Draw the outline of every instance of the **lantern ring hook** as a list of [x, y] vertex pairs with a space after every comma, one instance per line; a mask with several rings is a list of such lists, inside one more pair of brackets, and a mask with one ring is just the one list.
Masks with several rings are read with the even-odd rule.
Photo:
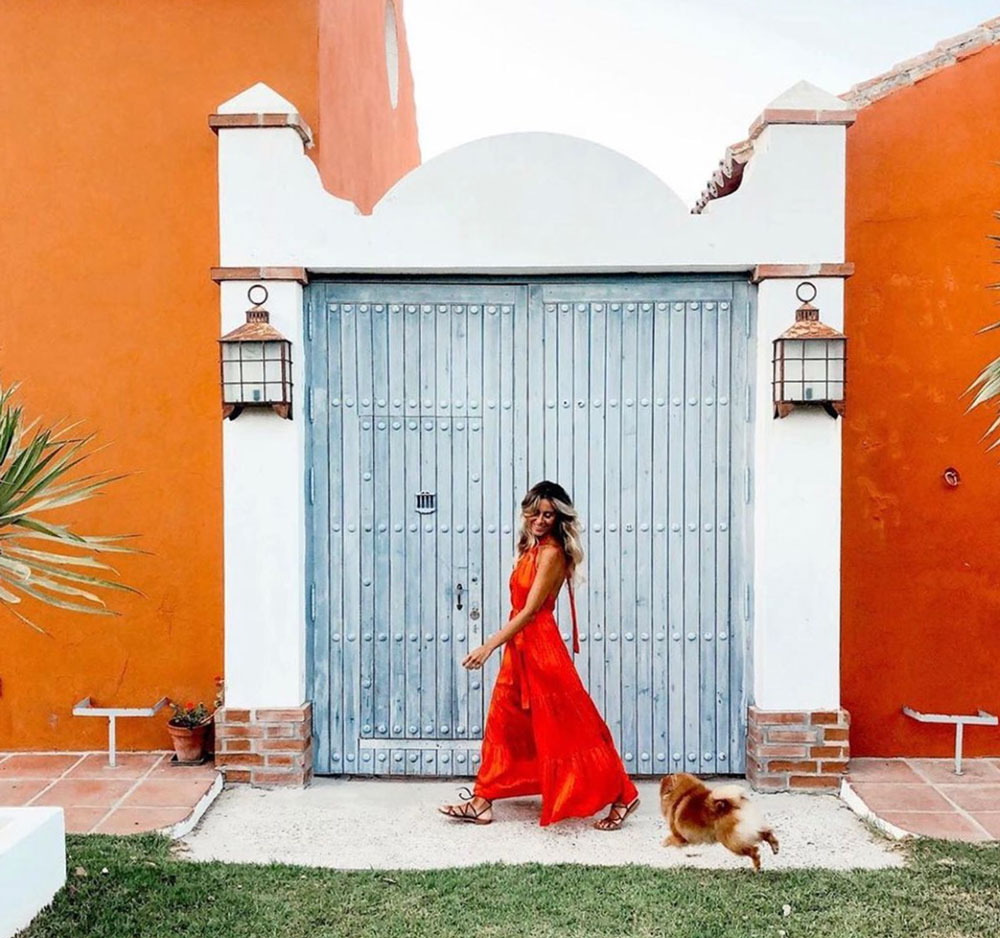
[[[817, 289], [813, 283], [808, 281], [802, 281], [796, 289], [796, 296], [799, 301], [803, 303], [810, 303], [817, 297]], [[811, 289], [812, 293], [807, 297], [803, 296], [801, 292], [804, 288]]]
[[[269, 295], [266, 287], [262, 284], [253, 284], [248, 290], [247, 295], [248, 299], [253, 306], [259, 307], [267, 301]], [[263, 297], [258, 300], [254, 300], [254, 291], [263, 291]]]

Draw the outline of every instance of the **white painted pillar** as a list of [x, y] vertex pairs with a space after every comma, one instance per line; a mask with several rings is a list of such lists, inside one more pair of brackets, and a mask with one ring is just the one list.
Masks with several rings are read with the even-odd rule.
[[[227, 708], [266, 708], [299, 707], [305, 700], [305, 463], [303, 287], [296, 281], [266, 281], [269, 298], [263, 305], [270, 313], [270, 323], [292, 342], [293, 403], [291, 420], [283, 419], [269, 409], [246, 408], [235, 420], [224, 420], [223, 442], [224, 500], [225, 664]], [[248, 307], [247, 289], [257, 281], [223, 282], [221, 336], [243, 323]]]
[[[841, 422], [819, 408], [795, 409], [787, 418], [774, 419], [772, 399], [772, 341], [795, 320], [797, 279], [771, 279], [759, 283], [756, 377], [754, 476], [754, 565], [753, 702], [760, 709], [778, 711], [832, 710], [839, 707], [841, 459]], [[816, 304], [822, 321], [838, 329], [843, 329], [843, 281], [838, 278], [807, 278], [817, 286]]]

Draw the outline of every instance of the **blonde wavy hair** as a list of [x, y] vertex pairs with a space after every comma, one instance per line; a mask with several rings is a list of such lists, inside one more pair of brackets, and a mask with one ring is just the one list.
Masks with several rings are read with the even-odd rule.
[[568, 564], [567, 576], [572, 581], [576, 579], [585, 559], [580, 536], [578, 514], [569, 495], [563, 487], [556, 483], [545, 480], [534, 485], [523, 498], [521, 504], [522, 524], [517, 546], [517, 559], [532, 548], [539, 542], [530, 529], [531, 521], [538, 512], [538, 505], [543, 500], [550, 501], [558, 514], [550, 533], [560, 543]]

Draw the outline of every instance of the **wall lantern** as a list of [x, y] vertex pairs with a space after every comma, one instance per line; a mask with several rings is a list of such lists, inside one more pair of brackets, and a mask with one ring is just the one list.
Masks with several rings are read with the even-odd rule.
[[785, 417], [796, 407], [819, 405], [835, 418], [845, 414], [846, 354], [846, 336], [819, 321], [819, 309], [811, 304], [818, 291], [811, 282], [802, 282], [795, 291], [801, 304], [797, 309], [795, 323], [774, 340], [773, 369], [774, 417]]
[[235, 419], [245, 407], [269, 407], [282, 417], [291, 419], [292, 388], [291, 357], [291, 343], [269, 323], [269, 312], [262, 307], [269, 295], [264, 285], [256, 284], [249, 289], [247, 295], [253, 307], [246, 312], [246, 323], [219, 339], [223, 413], [224, 418]]

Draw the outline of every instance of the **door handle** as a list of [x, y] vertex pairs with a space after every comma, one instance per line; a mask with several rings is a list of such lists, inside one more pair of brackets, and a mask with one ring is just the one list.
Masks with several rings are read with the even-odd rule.
[[461, 583], [458, 583], [456, 587], [457, 603], [456, 609], [461, 611], [463, 607], [462, 602], [463, 587]]

